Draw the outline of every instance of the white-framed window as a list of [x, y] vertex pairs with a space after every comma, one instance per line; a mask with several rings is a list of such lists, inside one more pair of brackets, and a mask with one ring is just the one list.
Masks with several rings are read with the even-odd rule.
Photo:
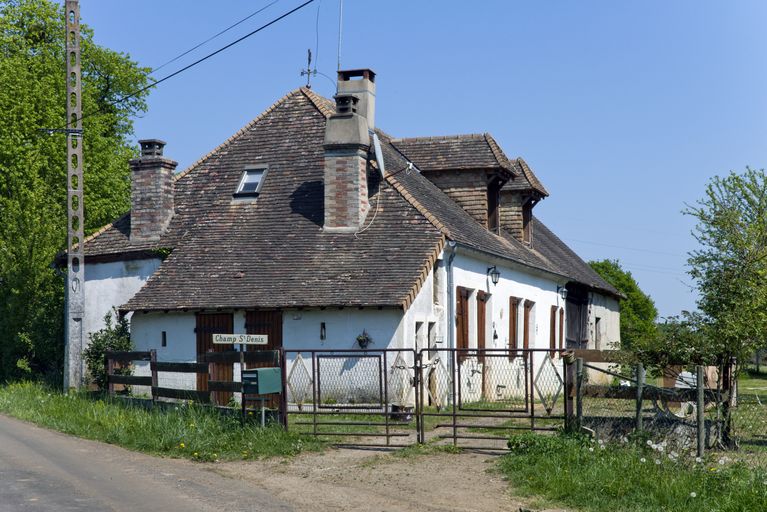
[[259, 193], [266, 174], [267, 168], [262, 166], [263, 167], [246, 167], [243, 172], [236, 191], [233, 195], [236, 197], [257, 197]]

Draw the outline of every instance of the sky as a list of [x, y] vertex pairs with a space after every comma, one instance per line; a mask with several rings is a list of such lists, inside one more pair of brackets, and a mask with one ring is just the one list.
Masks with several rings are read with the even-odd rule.
[[[703, 197], [709, 179], [749, 167], [764, 168], [767, 133], [767, 41], [763, 36], [767, 3], [760, 0], [725, 2], [717, 0], [649, 0], [616, 2], [612, 0], [456, 1], [344, 0], [340, 57], [341, 69], [370, 68], [377, 73], [376, 125], [396, 137], [491, 132], [509, 157], [523, 157], [551, 194], [535, 207], [535, 214], [585, 260], [618, 259], [653, 299], [662, 318], [695, 309], [696, 294], [686, 270], [687, 254], [698, 246], [690, 233], [696, 223], [681, 211]], [[319, 74], [311, 79], [314, 91], [331, 98], [338, 61], [339, 0], [319, 0], [203, 63], [159, 85], [149, 96], [149, 112], [134, 121], [136, 138], [160, 138], [167, 141], [165, 155], [178, 161], [182, 170], [214, 148], [288, 92], [306, 84], [299, 71], [306, 67], [307, 48], [314, 53]], [[96, 43], [127, 54], [142, 65], [156, 68], [274, 0], [204, 2], [196, 0], [81, 0], [81, 20], [94, 29]], [[152, 75], [158, 79], [252, 31], [297, 6], [305, 0], [279, 0], [259, 14]]]

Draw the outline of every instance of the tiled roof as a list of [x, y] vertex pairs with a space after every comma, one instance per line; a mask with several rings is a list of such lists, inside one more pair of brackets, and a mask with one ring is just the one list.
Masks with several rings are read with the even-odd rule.
[[515, 191], [532, 191], [536, 192], [543, 197], [547, 197], [549, 194], [543, 185], [524, 160], [520, 157], [513, 161], [513, 165], [518, 174], [518, 177], [506, 183], [502, 189], [502, 191], [510, 190]]
[[607, 292], [615, 296], [620, 296], [620, 292], [614, 287], [608, 283], [538, 219], [533, 217], [534, 249], [558, 268], [572, 280], [601, 291]]
[[469, 134], [462, 135], [416, 138], [410, 138], [392, 139], [391, 142], [405, 157], [416, 165], [423, 172], [446, 170], [475, 169], [502, 169], [512, 173], [517, 172], [510, 161], [503, 153], [493, 138], [488, 134]]
[[[334, 111], [333, 103], [304, 88], [288, 94], [226, 141], [175, 178], [175, 216], [159, 243], [131, 243], [129, 214], [110, 224], [86, 240], [86, 257], [124, 257], [172, 248], [172, 252], [146, 284], [122, 309], [130, 310], [152, 310], [311, 306], [409, 306], [448, 237], [470, 248], [507, 258], [527, 266], [570, 278], [609, 292], [614, 290], [539, 222], [536, 226], [536, 251], [507, 235], [495, 236], [478, 223], [464, 210], [416, 169], [406, 170], [408, 161], [403, 155], [402, 141], [458, 140], [459, 153], [444, 152], [472, 167], [518, 165], [508, 160], [490, 135], [427, 139], [394, 139], [379, 130], [387, 173], [377, 193], [370, 198], [371, 209], [365, 230], [356, 235], [323, 233], [323, 138], [326, 118]], [[232, 196], [245, 165], [269, 164], [259, 198], [253, 201], [232, 201]], [[466, 156], [463, 151], [472, 146], [480, 149], [475, 157]]]
[[[302, 89], [290, 94], [266, 115], [261, 117], [224, 148], [186, 171], [177, 182], [177, 216], [189, 221], [178, 220], [161, 243], [172, 240], [177, 243], [173, 251], [147, 283], [123, 308], [129, 310], [313, 306], [402, 306], [408, 304], [414, 285], [422, 279], [423, 270], [443, 242], [442, 234], [391, 187], [384, 184], [371, 199], [370, 225], [358, 235], [325, 233], [321, 229], [323, 218], [323, 142], [325, 117]], [[266, 162], [270, 167], [256, 201], [231, 201], [244, 165]]]

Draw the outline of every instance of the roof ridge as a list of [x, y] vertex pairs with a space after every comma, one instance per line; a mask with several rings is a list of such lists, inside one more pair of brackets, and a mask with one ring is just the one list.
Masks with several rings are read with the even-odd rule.
[[334, 112], [322, 103], [331, 101], [316, 93], [308, 87], [301, 87], [299, 90], [310, 100], [317, 110], [327, 118], [329, 118]]
[[507, 157], [494, 138], [490, 133], [486, 132], [484, 135], [485, 140], [490, 148], [493, 155], [501, 167], [509, 170], [513, 173], [516, 172], [509, 158]]
[[522, 157], [517, 157], [516, 160], [520, 167], [526, 179], [532, 188], [545, 196], [549, 196], [550, 195], [546, 189], [529, 166], [526, 162]]
[[435, 141], [444, 140], [461, 139], [461, 138], [474, 140], [484, 138], [485, 134], [483, 133], [472, 133], [468, 134], [460, 134], [448, 135], [432, 136], [391, 138], [391, 141], [395, 143], [404, 141], [413, 142], [418, 142]]
[[191, 172], [195, 168], [203, 163], [216, 153], [228, 146], [274, 110], [281, 104], [292, 97], [301, 92], [302, 87], [291, 91], [280, 98], [270, 106], [228, 138], [222, 143], [190, 165], [184, 170], [174, 176], [174, 182], [179, 180]]
[[[233, 142], [254, 125], [279, 106], [283, 102], [301, 92], [303, 88], [299, 88], [291, 91], [280, 98], [269, 107], [228, 138], [222, 143], [190, 165], [187, 168], [173, 176], [174, 183], [188, 174], [197, 167], [203, 163], [216, 153]], [[88, 242], [94, 239], [114, 226], [118, 222], [124, 219], [130, 215], [130, 211], [111, 222], [103, 226], [87, 237], [83, 238], [83, 246]]]
[[408, 191], [405, 186], [400, 183], [398, 179], [396, 179], [395, 174], [387, 173], [385, 178], [390, 185], [410, 204], [436, 228], [447, 237], [452, 239], [453, 237], [449, 229]]

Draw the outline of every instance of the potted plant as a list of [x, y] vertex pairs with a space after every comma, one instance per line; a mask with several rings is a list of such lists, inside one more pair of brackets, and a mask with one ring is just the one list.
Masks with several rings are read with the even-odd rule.
[[361, 349], [366, 349], [373, 341], [372, 337], [368, 334], [366, 330], [363, 330], [363, 332], [355, 338]]

